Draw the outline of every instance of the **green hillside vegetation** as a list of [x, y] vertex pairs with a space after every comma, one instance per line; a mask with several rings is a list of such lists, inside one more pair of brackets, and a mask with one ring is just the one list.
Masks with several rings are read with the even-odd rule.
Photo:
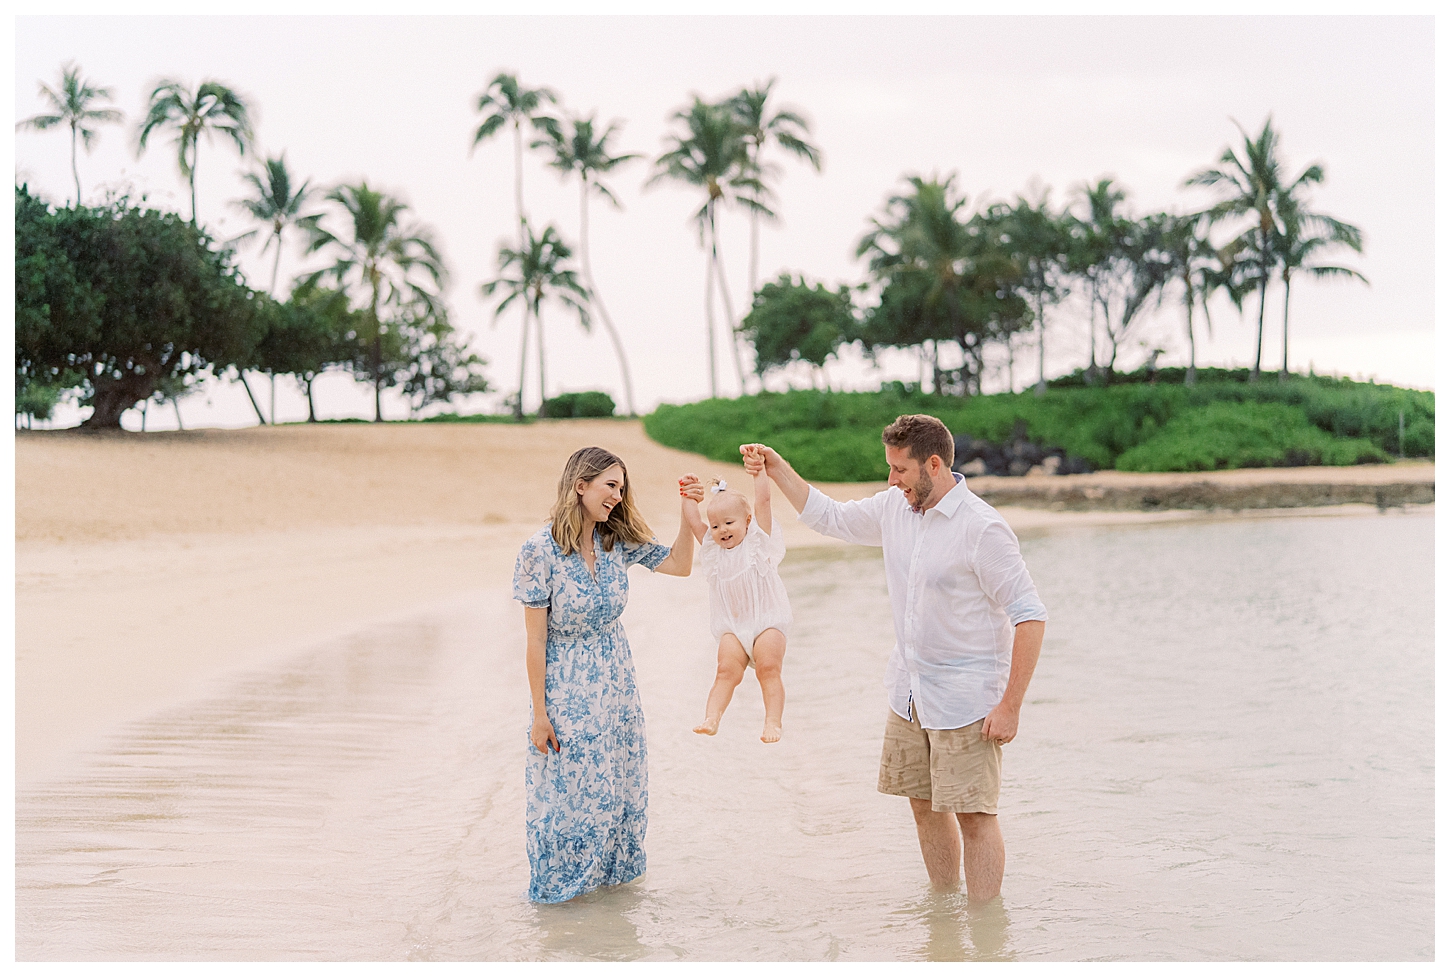
[[822, 481], [877, 481], [885, 479], [880, 430], [900, 413], [929, 413], [942, 419], [956, 436], [966, 434], [1000, 444], [1017, 437], [1085, 459], [1093, 468], [1132, 471], [1190, 471], [1304, 465], [1346, 465], [1388, 461], [1401, 454], [1400, 415], [1404, 415], [1403, 454], [1408, 457], [1432, 457], [1434, 448], [1434, 393], [1334, 378], [1293, 376], [1281, 383], [1236, 383], [1229, 371], [1201, 370], [1195, 387], [1170, 383], [1124, 382], [1102, 387], [1055, 385], [1039, 396], [1028, 393], [961, 398], [920, 393], [899, 383], [886, 384], [878, 394], [803, 390], [662, 406], [644, 419], [647, 433], [662, 444], [722, 461], [739, 461], [738, 445], [757, 440], [779, 449], [805, 478]]

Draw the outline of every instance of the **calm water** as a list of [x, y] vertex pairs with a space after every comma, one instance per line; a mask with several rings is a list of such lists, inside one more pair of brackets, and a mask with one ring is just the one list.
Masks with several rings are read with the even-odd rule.
[[648, 721], [652, 781], [647, 874], [637, 882], [554, 907], [526, 903], [522, 778], [526, 700], [520, 612], [496, 593], [337, 641], [124, 730], [66, 779], [18, 788], [16, 819], [16, 946], [18, 959], [935, 960], [984, 959], [1155, 960], [1433, 960], [1433, 515], [1423, 513], [1291, 518], [1064, 531], [1024, 540], [1024, 552], [1053, 618], [1018, 740], [1005, 751], [1002, 824], [1009, 852], [1003, 901], [982, 911], [927, 890], [906, 801], [874, 793], [884, 699], [879, 679], [892, 636], [878, 553], [797, 549], [784, 568], [797, 619], [786, 660], [786, 740], [770, 748], [757, 742], [763, 715], [758, 689], [748, 677], [714, 740], [692, 734], [714, 669], [702, 581], [636, 576], [628, 618]]

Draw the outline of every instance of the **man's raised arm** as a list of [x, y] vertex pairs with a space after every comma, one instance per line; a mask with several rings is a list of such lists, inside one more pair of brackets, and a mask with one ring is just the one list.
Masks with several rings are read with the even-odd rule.
[[762, 469], [780, 488], [792, 505], [801, 515], [801, 521], [816, 532], [857, 544], [881, 546], [881, 505], [884, 493], [867, 499], [842, 503], [831, 499], [808, 484], [775, 450], [760, 444], [741, 445], [745, 469], [753, 476]]

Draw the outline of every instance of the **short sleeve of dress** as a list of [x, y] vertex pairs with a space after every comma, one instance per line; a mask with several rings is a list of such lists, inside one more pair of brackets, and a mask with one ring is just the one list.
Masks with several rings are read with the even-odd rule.
[[551, 542], [547, 529], [527, 539], [517, 557], [513, 583], [513, 597], [527, 607], [542, 608], [551, 605], [554, 564]]
[[774, 566], [779, 566], [786, 554], [786, 546], [780, 521], [773, 519], [771, 531], [768, 535], [758, 528], [758, 523], [752, 522], [752, 529], [757, 537], [756, 544], [760, 553]]
[[663, 545], [653, 540], [643, 543], [632, 543], [621, 541], [617, 544], [621, 550], [626, 567], [641, 564], [653, 571], [670, 555], [670, 547]]

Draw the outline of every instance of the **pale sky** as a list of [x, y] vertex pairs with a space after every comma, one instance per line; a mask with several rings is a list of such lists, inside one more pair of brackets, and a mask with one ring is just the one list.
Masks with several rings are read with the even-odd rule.
[[[15, 120], [41, 112], [36, 83], [56, 83], [62, 62], [75, 61], [89, 80], [112, 88], [126, 125], [103, 128], [97, 147], [78, 161], [86, 200], [94, 203], [104, 186], [131, 186], [162, 207], [190, 208], [169, 142], [134, 156], [134, 127], [156, 79], [218, 80], [245, 94], [255, 110], [258, 155], [285, 153], [294, 174], [324, 187], [362, 179], [409, 202], [412, 216], [433, 229], [453, 272], [447, 299], [454, 323], [489, 361], [488, 378], [503, 393], [518, 386], [520, 318], [512, 309], [495, 324], [479, 283], [495, 276], [498, 244], [513, 232], [513, 156], [507, 136], [470, 150], [478, 94], [501, 68], [559, 92], [566, 109], [625, 123], [615, 150], [647, 154], [609, 181], [624, 209], [591, 205], [591, 242], [596, 283], [625, 339], [641, 410], [707, 395], [703, 255], [689, 218], [701, 202], [690, 189], [669, 185], [642, 190], [676, 109], [776, 76], [778, 99], [806, 114], [826, 161], [821, 174], [786, 159], [777, 189], [781, 223], [762, 231], [761, 280], [789, 270], [833, 286], [865, 279], [855, 242], [906, 175], [954, 174], [973, 205], [1046, 185], [1059, 205], [1082, 183], [1110, 176], [1126, 186], [1134, 212], [1199, 207], [1208, 197], [1181, 189], [1183, 180], [1241, 141], [1232, 119], [1255, 133], [1272, 113], [1292, 175], [1316, 161], [1328, 172], [1312, 205], [1363, 229], [1366, 252], [1341, 256], [1372, 284], [1295, 282], [1290, 365], [1434, 388], [1434, 26], [1430, 17], [817, 17], [669, 18], [655, 17], [84, 17], [16, 18]], [[614, 354], [601, 328], [585, 335], [568, 312], [545, 307], [549, 392], [601, 388], [623, 400]], [[229, 202], [242, 194], [243, 161], [221, 141], [202, 145], [197, 172], [200, 219], [225, 238], [248, 227]], [[15, 135], [15, 177], [58, 203], [73, 196], [67, 135], [54, 132]], [[578, 190], [526, 152], [524, 201], [534, 223], [554, 222], [570, 243], [578, 238]], [[1227, 304], [1215, 308], [1213, 339], [1199, 341], [1199, 365], [1248, 365], [1253, 355], [1255, 304], [1241, 318]], [[1145, 321], [1120, 354], [1119, 367], [1134, 369], [1154, 346], [1164, 347], [1163, 366], [1187, 362], [1181, 308], [1175, 302]], [[1086, 363], [1085, 311], [1071, 304], [1049, 311], [1048, 375]], [[239, 386], [212, 385], [182, 405], [188, 425], [244, 426], [255, 418]], [[721, 242], [736, 313], [746, 309], [747, 221], [727, 212]], [[887, 356], [879, 373], [851, 354], [830, 370], [836, 384], [872, 390], [885, 378], [915, 379], [914, 360]], [[366, 415], [369, 395], [339, 376], [318, 384], [323, 416]], [[1270, 292], [1264, 358], [1266, 370], [1281, 363], [1281, 294]], [[279, 419], [303, 419], [306, 406], [292, 384], [278, 384]], [[266, 288], [271, 262], [248, 250], [243, 264], [254, 286]], [[1023, 349], [1013, 373], [1017, 390], [1035, 378], [1036, 349]], [[283, 277], [313, 268], [294, 238], [283, 260]], [[722, 344], [721, 391], [739, 391]], [[1007, 389], [1000, 364], [987, 377], [987, 391]], [[537, 404], [537, 377], [531, 365], [525, 403]], [[493, 409], [498, 398], [484, 394], [466, 409]]]

